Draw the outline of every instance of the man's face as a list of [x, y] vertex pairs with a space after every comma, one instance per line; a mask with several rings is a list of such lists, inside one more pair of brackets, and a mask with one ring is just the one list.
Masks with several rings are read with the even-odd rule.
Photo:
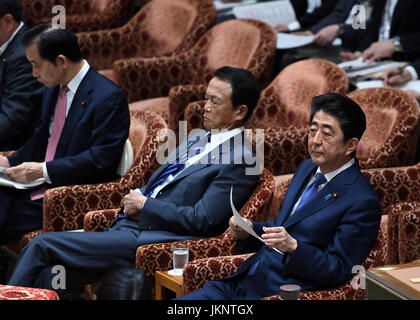
[[317, 112], [314, 116], [310, 126], [310, 133], [308, 139], [308, 147], [310, 156], [313, 162], [320, 167], [322, 173], [327, 173], [336, 170], [350, 160], [350, 155], [357, 146], [357, 139], [353, 138], [348, 140], [346, 144], [343, 143], [344, 134], [340, 128], [338, 118], [322, 111]]
[[231, 96], [232, 92], [232, 88], [230, 83], [214, 77], [209, 83], [206, 93], [206, 104], [204, 108], [204, 113], [203, 122], [204, 128], [209, 130], [214, 129], [222, 130], [223, 129], [229, 130], [237, 127], [239, 122], [243, 119], [244, 108], [239, 107], [235, 110], [233, 110]]
[[33, 76], [38, 79], [38, 81], [42, 83], [48, 87], [53, 87], [59, 85], [64, 76], [64, 70], [60, 65], [56, 65], [49, 61], [40, 57], [36, 43], [34, 43], [25, 48], [25, 50], [27, 59], [31, 62], [33, 70]]

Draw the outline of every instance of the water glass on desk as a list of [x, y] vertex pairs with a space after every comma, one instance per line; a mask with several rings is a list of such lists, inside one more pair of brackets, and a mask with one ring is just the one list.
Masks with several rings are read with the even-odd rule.
[[188, 244], [182, 243], [177, 243], [173, 245], [172, 244], [173, 262], [173, 270], [169, 270], [169, 274], [174, 275], [182, 275], [183, 269], [186, 263], [188, 262], [189, 258], [189, 251]]

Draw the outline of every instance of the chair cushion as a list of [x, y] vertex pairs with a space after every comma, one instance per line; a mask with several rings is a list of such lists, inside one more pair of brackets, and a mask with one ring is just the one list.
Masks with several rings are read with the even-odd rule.
[[57, 293], [55, 291], [43, 289], [23, 287], [3, 285], [0, 285], [0, 300], [59, 300]]

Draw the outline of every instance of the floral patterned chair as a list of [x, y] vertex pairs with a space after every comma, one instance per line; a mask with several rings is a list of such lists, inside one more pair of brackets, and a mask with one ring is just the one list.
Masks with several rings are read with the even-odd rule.
[[51, 290], [34, 288], [23, 287], [3, 285], [0, 285], [0, 300], [60, 300], [56, 292]]
[[[378, 235], [377, 242], [363, 264], [366, 269], [387, 264], [408, 262], [419, 258], [420, 218], [419, 220], [420, 202], [420, 163], [416, 165], [403, 167], [366, 169], [361, 171], [372, 186], [380, 201], [383, 209], [383, 216]], [[183, 280], [184, 294], [197, 290], [207, 281], [221, 279], [235, 272], [240, 264], [252, 254], [202, 259], [190, 262], [184, 267]], [[330, 290], [323, 290], [303, 293], [300, 299], [363, 299], [365, 293], [364, 290], [354, 290], [350, 282], [341, 287]], [[287, 189], [292, 178], [292, 174], [274, 177], [275, 183], [274, 195], [271, 201], [267, 221], [275, 218]], [[278, 295], [266, 299], [279, 299]], [[397, 218], [398, 224], [392, 223]], [[401, 258], [396, 262], [395, 257]]]
[[[252, 118], [248, 123], [248, 127], [259, 128], [286, 128], [290, 126], [308, 125], [310, 102], [314, 96], [331, 92], [346, 93], [348, 89], [348, 81], [346, 73], [340, 68], [334, 64], [325, 60], [313, 59], [308, 59], [297, 62], [290, 65], [280, 72], [272, 82], [262, 91], [261, 96]], [[173, 130], [177, 129], [178, 121], [183, 119], [187, 120], [188, 114], [186, 110], [188, 103], [204, 99], [206, 87], [192, 87], [180, 88], [176, 87], [171, 89], [170, 96], [170, 110], [168, 122], [168, 127]]]
[[[183, 293], [186, 294], [198, 290], [203, 286], [205, 282], [212, 280], [219, 280], [231, 275], [235, 272], [241, 264], [253, 254], [237, 255], [214, 257], [200, 259], [191, 261], [185, 265], [183, 272]], [[324, 290], [305, 292], [301, 294], [301, 300], [338, 300], [363, 299], [366, 291], [362, 289], [355, 290], [352, 286], [350, 281], [341, 287], [329, 290]], [[363, 263], [365, 269], [372, 267], [383, 265], [380, 257], [382, 256], [385, 249], [385, 239], [381, 228], [379, 232], [378, 239], [374, 247]], [[281, 298], [278, 294], [270, 297], [264, 298], [264, 300], [277, 300]]]
[[[154, 284], [154, 275], [156, 270], [167, 270], [172, 268], [172, 257], [171, 246], [176, 242], [167, 242], [140, 246], [137, 250], [136, 257], [136, 267], [142, 269], [149, 277]], [[245, 218], [262, 221], [267, 219], [268, 208], [270, 207], [271, 197], [274, 190], [274, 185], [273, 176], [267, 170], [263, 170], [258, 184], [255, 190], [249, 199], [239, 212]], [[233, 254], [235, 250], [235, 241], [227, 230], [219, 236], [209, 238], [188, 240], [182, 241], [189, 244], [189, 252], [191, 260], [202, 257], [206, 257]], [[85, 231], [103, 231], [116, 217], [118, 210], [113, 210], [92, 211], [85, 216], [84, 227]]]
[[419, 121], [419, 106], [417, 101], [411, 96], [404, 91], [393, 88], [371, 88], [351, 92], [347, 95], [359, 104], [365, 112], [367, 121], [367, 127], [357, 151], [357, 156], [363, 168], [374, 168], [391, 167], [412, 164], [414, 160], [417, 140], [417, 129]]
[[42, 230], [38, 230], [25, 234], [19, 241], [7, 244], [8, 248], [17, 253], [31, 240], [41, 232], [62, 231], [79, 229], [83, 229], [83, 221], [85, 213], [94, 210], [109, 208], [116, 208], [120, 207], [120, 203], [123, 196], [133, 189], [137, 188], [146, 183], [159, 164], [156, 161], [156, 153], [161, 144], [166, 140], [166, 134], [167, 126], [163, 119], [158, 115], [151, 112], [131, 111], [130, 115], [131, 121], [129, 139], [133, 147], [134, 160], [131, 169], [121, 178], [112, 182], [103, 183], [88, 185], [77, 185], [60, 187], [47, 190], [44, 197], [43, 206], [43, 226]]
[[[366, 114], [367, 128], [361, 140], [357, 151], [357, 155], [361, 168], [377, 168], [401, 166], [413, 164], [416, 148], [419, 119], [419, 106], [417, 101], [404, 91], [392, 88], [374, 88], [351, 92], [348, 96], [358, 102]], [[272, 91], [268, 87], [264, 92], [252, 116], [246, 124], [246, 128], [266, 128], [266, 154], [271, 156], [266, 158], [266, 167], [275, 175], [294, 172], [301, 160], [308, 157], [306, 145], [308, 130], [303, 123], [292, 124], [285, 128], [280, 124], [276, 127], [273, 122], [266, 127], [259, 119], [259, 112], [261, 105], [271, 105], [265, 103], [267, 96], [266, 91]], [[187, 121], [187, 130], [202, 127], [202, 115], [204, 111], [204, 102], [199, 101], [188, 104], [183, 118]], [[307, 119], [309, 119], [309, 111], [310, 101], [308, 107]], [[276, 116], [274, 111], [268, 119]], [[284, 143], [278, 143], [283, 139]], [[274, 103], [271, 107], [276, 108]]]
[[[119, 27], [128, 21], [134, 15], [136, 6], [136, 0], [79, 0], [75, 1], [63, 0], [21, 0], [23, 19], [28, 26], [43, 21], [51, 21], [56, 14], [52, 13], [52, 9], [54, 5], [61, 5], [65, 7], [66, 11], [66, 28], [70, 29], [76, 32], [99, 30]], [[151, 0], [142, 0], [140, 4]]]
[[208, 31], [190, 50], [173, 56], [150, 59], [125, 60], [116, 62], [114, 69], [120, 86], [126, 93], [131, 104], [129, 108], [136, 108], [152, 110], [168, 118], [169, 112], [169, 100], [168, 95], [171, 88], [176, 86], [195, 85], [207, 85], [216, 69], [226, 65], [245, 68], [249, 69], [262, 83], [266, 84], [271, 73], [276, 43], [276, 35], [274, 30], [268, 25], [260, 21], [236, 19], [220, 23]]
[[[135, 65], [138, 58], [149, 58], [177, 54], [191, 48], [197, 41], [214, 23], [216, 12], [213, 0], [155, 0], [147, 3], [137, 14], [121, 27], [112, 29], [78, 33], [77, 35], [83, 57], [96, 69], [116, 82], [122, 81], [137, 82], [145, 82], [146, 74], [139, 73], [135, 69], [126, 74], [127, 78], [120, 76], [120, 64]], [[141, 90], [141, 86], [135, 89]]]

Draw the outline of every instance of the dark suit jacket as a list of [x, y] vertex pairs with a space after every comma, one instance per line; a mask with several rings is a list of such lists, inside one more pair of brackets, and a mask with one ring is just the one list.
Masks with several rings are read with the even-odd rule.
[[330, 14], [329, 14], [319, 21], [308, 30], [312, 31], [315, 34], [323, 28], [330, 25], [344, 23], [353, 6], [356, 2], [353, 0], [338, 0]]
[[[361, 264], [371, 248], [377, 236], [381, 215], [381, 207], [378, 199], [360, 171], [358, 163], [340, 173], [321, 189], [316, 198], [298, 208], [290, 218], [288, 217], [294, 205], [306, 186], [311, 175], [316, 169], [316, 165], [310, 160], [306, 160], [298, 167], [283, 201], [278, 216], [274, 221], [263, 223], [254, 222], [254, 229], [258, 235], [262, 235], [262, 226], [283, 226], [291, 236], [298, 240], [298, 247], [294, 254], [290, 255], [286, 253], [282, 255], [250, 237], [238, 243], [240, 248], [248, 247], [254, 249], [261, 246], [259, 251], [242, 264], [233, 277], [248, 272], [250, 266], [259, 260], [255, 274], [248, 283], [248, 298], [257, 299], [279, 293], [279, 286], [283, 284], [296, 284], [301, 286], [303, 290], [312, 290], [337, 287], [349, 280], [352, 267]], [[337, 197], [329, 196], [336, 193]]]
[[6, 48], [5, 52], [0, 57], [0, 151], [11, 150], [15, 150], [25, 143], [32, 133], [40, 113], [43, 85], [32, 76], [32, 66], [26, 58], [24, 49], [21, 43], [21, 38], [27, 27], [23, 26]]
[[[225, 231], [228, 225], [228, 221], [232, 215], [230, 204], [230, 189], [233, 184], [233, 200], [236, 208], [241, 208], [251, 195], [256, 186], [259, 175], [246, 175], [246, 168], [250, 166], [241, 158], [245, 155], [250, 156], [251, 151], [242, 144], [234, 143], [234, 138], [227, 142], [227, 148], [222, 147], [212, 152], [209, 164], [200, 163], [194, 164], [185, 169], [171, 182], [159, 192], [156, 198], [148, 198], [142, 210], [139, 222], [127, 219], [118, 221], [116, 228], [129, 227], [141, 230], [138, 239], [138, 245], [215, 236]], [[169, 164], [165, 163], [152, 176], [146, 185], [140, 189], [144, 193], [148, 186], [152, 185]], [[223, 164], [227, 158], [229, 164]], [[178, 149], [183, 149], [182, 144]]]
[[[404, 52], [394, 54], [394, 58], [398, 60], [406, 60], [410, 61], [420, 57], [420, 1], [416, 0], [399, 0], [395, 8], [391, 24], [390, 37], [397, 36], [401, 36], [401, 42]], [[358, 48], [361, 51], [369, 47], [373, 42], [378, 41], [379, 30], [382, 22], [382, 18], [386, 3], [386, 0], [374, 0], [373, 5], [373, 10], [371, 18], [371, 23], [363, 39]]]
[[412, 66], [416, 71], [419, 77], [420, 77], [420, 59], [415, 60], [411, 65], [412, 65]]
[[[124, 145], [129, 133], [130, 122], [128, 106], [124, 93], [112, 82], [90, 68], [80, 84], [75, 95], [58, 143], [54, 160], [47, 163], [47, 170], [52, 183], [49, 187], [55, 187], [74, 184], [97, 183], [117, 179], [116, 171], [121, 157]], [[48, 141], [51, 116], [56, 104], [59, 91], [58, 87], [46, 89], [43, 98], [41, 116], [33, 135], [17, 153], [8, 157], [11, 167], [29, 161], [44, 162]]]

